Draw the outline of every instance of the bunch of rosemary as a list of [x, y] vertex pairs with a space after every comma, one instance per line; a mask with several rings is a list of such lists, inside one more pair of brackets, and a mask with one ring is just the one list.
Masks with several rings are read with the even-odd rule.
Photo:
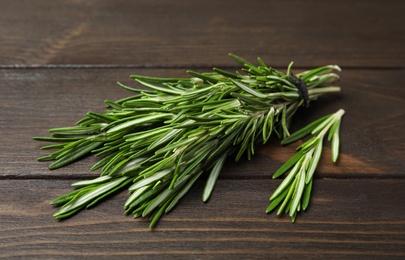
[[213, 72], [199, 73], [189, 70], [190, 78], [161, 78], [133, 75], [134, 80], [146, 88], [138, 89], [118, 84], [135, 94], [117, 101], [105, 101], [108, 108], [104, 113], [90, 112], [74, 126], [50, 129], [51, 137], [34, 137], [35, 140], [57, 142], [55, 144], [42, 147], [42, 149], [57, 149], [38, 161], [54, 161], [48, 168], [53, 170], [78, 160], [89, 154], [93, 154], [100, 159], [90, 170], [102, 169], [100, 176], [92, 180], [79, 181], [73, 184], [76, 189], [53, 200], [50, 204], [63, 206], [53, 216], [58, 219], [66, 218], [82, 209], [91, 207], [107, 196], [128, 187], [130, 194], [124, 206], [126, 213], [139, 217], [150, 217], [152, 227], [163, 214], [169, 212], [188, 191], [205, 171], [209, 174], [202, 198], [204, 202], [209, 199], [225, 161], [231, 155], [238, 161], [245, 153], [249, 159], [254, 153], [255, 144], [259, 142], [266, 143], [273, 133], [287, 143], [297, 140], [311, 133], [315, 136], [300, 146], [297, 154], [277, 171], [273, 177], [278, 177], [291, 168], [286, 178], [272, 196], [268, 212], [281, 204], [279, 212], [289, 212], [294, 221], [297, 212], [308, 205], [313, 175], [322, 150], [322, 139], [328, 131], [333, 145], [333, 160], [337, 159], [339, 139], [339, 125], [343, 110], [318, 120], [292, 135], [288, 131], [292, 117], [300, 106], [305, 106], [323, 94], [341, 90], [333, 85], [339, 78], [333, 71], [341, 71], [338, 66], [330, 65], [293, 75], [290, 64], [286, 74], [268, 66], [258, 57], [258, 66], [230, 53], [231, 58], [243, 66], [242, 72], [231, 73], [214, 67]]

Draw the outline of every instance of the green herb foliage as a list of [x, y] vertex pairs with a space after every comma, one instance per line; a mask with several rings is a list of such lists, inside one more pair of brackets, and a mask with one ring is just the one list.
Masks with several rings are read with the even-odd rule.
[[[191, 77], [183, 78], [161, 78], [136, 75], [130, 76], [143, 87], [139, 89], [117, 83], [134, 94], [118, 101], [106, 101], [107, 109], [104, 113], [90, 112], [74, 126], [50, 129], [51, 137], [33, 137], [37, 140], [57, 142], [42, 148], [56, 150], [38, 161], [53, 161], [48, 168], [53, 170], [74, 162], [92, 153], [100, 159], [90, 170], [101, 170], [100, 177], [94, 179], [74, 183], [75, 190], [52, 201], [51, 204], [62, 206], [53, 216], [58, 219], [69, 217], [84, 208], [90, 208], [104, 198], [123, 189], [128, 189], [130, 194], [124, 206], [126, 213], [138, 217], [148, 217], [151, 221], [149, 226], [153, 227], [161, 216], [169, 212], [190, 189], [196, 181], [204, 172], [208, 173], [207, 184], [202, 195], [203, 201], [208, 201], [226, 159], [232, 155], [238, 162], [244, 155], [249, 159], [254, 155], [256, 142], [266, 143], [271, 136], [275, 135], [287, 142], [303, 137], [312, 131], [316, 136], [316, 140], [302, 146], [296, 156], [277, 172], [276, 177], [293, 166], [297, 173], [286, 176], [290, 181], [277, 190], [277, 194], [273, 195], [270, 210], [283, 201], [283, 209], [289, 210], [295, 218], [295, 212], [307, 204], [302, 198], [307, 199], [312, 181], [312, 166], [316, 166], [326, 129], [330, 129], [330, 138], [334, 144], [333, 153], [335, 161], [338, 151], [338, 132], [340, 120], [336, 119], [336, 115], [326, 117], [294, 135], [290, 135], [288, 130], [293, 116], [299, 107], [306, 105], [298, 92], [297, 88], [290, 79], [292, 62], [286, 74], [267, 66], [259, 57], [257, 66], [231, 53], [230, 57], [243, 66], [240, 72], [233, 73], [214, 68], [212, 72], [203, 73], [188, 71]], [[308, 101], [313, 101], [323, 94], [340, 91], [340, 88], [333, 85], [339, 78], [333, 71], [340, 71], [339, 66], [329, 65], [294, 75], [304, 82], [308, 90]], [[309, 175], [305, 167], [311, 167]]]
[[272, 211], [280, 205], [277, 214], [288, 213], [294, 223], [297, 214], [301, 209], [306, 210], [309, 204], [312, 187], [314, 173], [322, 153], [323, 143], [324, 138], [328, 133], [328, 139], [332, 144], [332, 161], [336, 162], [338, 157], [340, 140], [339, 131], [341, 119], [345, 112], [341, 109], [335, 113], [324, 117], [306, 126], [283, 140], [281, 144], [286, 144], [291, 143], [309, 134], [315, 135], [297, 148], [297, 153], [274, 173], [273, 178], [277, 178], [290, 170], [282, 182], [270, 197], [271, 202], [266, 211], [268, 213]]

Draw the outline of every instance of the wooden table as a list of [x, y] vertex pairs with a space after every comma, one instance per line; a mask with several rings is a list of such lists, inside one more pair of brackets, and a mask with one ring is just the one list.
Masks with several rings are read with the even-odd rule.
[[[405, 3], [400, 1], [172, 1], [58, 1], [0, 0], [0, 166], [0, 258], [131, 258], [135, 257], [226, 258], [324, 258], [381, 259], [405, 257], [405, 133], [405, 83], [404, 76], [405, 48]], [[310, 209], [299, 215], [294, 225], [287, 216], [278, 217], [274, 214], [265, 214], [269, 196], [280, 181], [270, 179], [273, 172], [294, 153], [295, 145], [283, 147], [275, 140], [258, 148], [256, 156], [250, 161], [243, 160], [237, 164], [229, 160], [222, 173], [211, 200], [207, 204], [201, 201], [203, 180], [183, 199], [173, 212], [164, 217], [153, 231], [149, 229], [147, 219], [136, 220], [124, 215], [122, 206], [128, 194], [124, 192], [65, 221], [55, 221], [51, 214], [56, 210], [48, 203], [55, 197], [71, 190], [70, 184], [75, 181], [96, 176], [89, 168], [95, 160], [91, 158], [52, 172], [47, 169], [47, 164], [37, 162], [36, 158], [47, 153], [38, 149], [44, 144], [31, 140], [32, 136], [47, 135], [48, 128], [72, 125], [88, 111], [103, 111], [103, 100], [123, 98], [129, 93], [115, 85], [116, 80], [133, 85], [128, 76], [134, 74], [161, 76], [184, 76], [187, 69], [206, 71], [214, 66], [236, 71], [238, 67], [226, 56], [230, 51], [251, 61], [259, 56], [272, 66], [284, 70], [292, 59], [295, 71], [330, 64], [339, 64], [342, 68], [340, 85], [343, 92], [322, 97], [296, 118], [294, 127], [302, 126], [321, 116], [341, 108], [346, 110], [341, 131], [341, 157], [336, 165], [330, 163], [328, 146], [317, 172]]]

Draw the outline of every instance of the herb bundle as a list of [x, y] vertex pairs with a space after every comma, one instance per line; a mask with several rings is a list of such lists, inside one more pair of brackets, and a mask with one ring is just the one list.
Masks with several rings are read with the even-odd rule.
[[267, 213], [281, 204], [279, 212], [289, 212], [294, 222], [297, 211], [307, 208], [312, 185], [312, 178], [322, 150], [323, 138], [327, 133], [332, 143], [333, 161], [337, 159], [339, 143], [339, 124], [344, 111], [340, 110], [334, 114], [323, 117], [290, 136], [289, 129], [292, 118], [300, 106], [305, 106], [325, 93], [337, 92], [341, 89], [333, 85], [339, 78], [333, 71], [340, 71], [339, 67], [334, 65], [324, 66], [295, 75], [291, 72], [292, 62], [288, 67], [286, 74], [268, 66], [258, 57], [258, 67], [234, 54], [228, 55], [242, 66], [242, 72], [233, 73], [216, 68], [211, 72], [200, 73], [188, 70], [189, 78], [161, 78], [136, 75], [130, 76], [144, 88], [138, 89], [117, 83], [122, 87], [134, 93], [130, 96], [116, 101], [106, 101], [107, 110], [103, 113], [90, 112], [74, 126], [50, 129], [51, 137], [34, 137], [35, 140], [56, 142], [41, 148], [57, 150], [37, 160], [42, 161], [53, 161], [48, 168], [53, 170], [74, 162], [92, 153], [100, 159], [90, 170], [101, 170], [100, 176], [92, 180], [80, 181], [72, 184], [76, 189], [53, 200], [50, 204], [62, 206], [53, 216], [58, 219], [69, 217], [84, 208], [90, 208], [105, 197], [127, 188], [130, 194], [124, 206], [126, 213], [138, 217], [150, 217], [152, 228], [162, 215], [169, 212], [188, 191], [203, 173], [209, 173], [202, 198], [206, 202], [211, 195], [218, 177], [227, 158], [232, 156], [237, 161], [246, 155], [249, 160], [254, 154], [256, 142], [266, 143], [273, 134], [283, 140], [283, 144], [291, 143], [310, 134], [315, 136], [299, 147], [297, 154], [282, 166], [273, 177], [279, 177], [292, 168], [278, 189], [273, 193]]

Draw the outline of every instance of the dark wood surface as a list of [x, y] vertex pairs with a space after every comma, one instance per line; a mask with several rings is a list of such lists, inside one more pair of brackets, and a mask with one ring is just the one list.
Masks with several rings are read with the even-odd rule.
[[[0, 258], [130, 258], [136, 257], [221, 258], [323, 258], [380, 259], [405, 257], [405, 110], [404, 50], [405, 42], [405, 4], [399, 1], [173, 1], [174, 3], [155, 1], [28, 1], [0, 0], [0, 250]], [[211, 200], [207, 204], [201, 201], [203, 181], [198, 182], [172, 213], [164, 217], [152, 232], [146, 220], [135, 220], [123, 214], [122, 206], [128, 193], [124, 192], [65, 221], [55, 221], [51, 214], [56, 210], [48, 204], [55, 197], [70, 190], [72, 181], [97, 176], [88, 170], [95, 158], [90, 158], [50, 173], [46, 163], [38, 163], [35, 158], [47, 154], [39, 149], [42, 144], [31, 140], [32, 136], [47, 135], [48, 128], [72, 125], [88, 111], [104, 111], [103, 100], [123, 98], [129, 93], [115, 85], [116, 80], [133, 85], [128, 76], [134, 74], [161, 76], [185, 76], [185, 69], [206, 70], [213, 66], [238, 69], [227, 56], [229, 51], [251, 60], [260, 56], [270, 65], [284, 70], [291, 60], [295, 61], [296, 71], [327, 64], [341, 65], [341, 93], [324, 96], [296, 116], [293, 127], [296, 129], [321, 116], [341, 108], [346, 110], [341, 131], [341, 154], [338, 163], [333, 166], [328, 156], [328, 146], [318, 169], [310, 208], [292, 224], [288, 218], [265, 214], [269, 196], [280, 181], [271, 179], [272, 173], [294, 153], [295, 145], [281, 147], [276, 139], [264, 146], [259, 146], [253, 161], [228, 162], [221, 175]]]

